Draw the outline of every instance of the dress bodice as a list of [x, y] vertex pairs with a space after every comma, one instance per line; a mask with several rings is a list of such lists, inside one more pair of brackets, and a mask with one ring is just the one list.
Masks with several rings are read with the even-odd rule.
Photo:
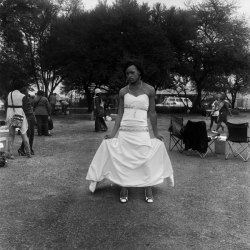
[[124, 97], [124, 106], [125, 110], [127, 108], [138, 109], [147, 111], [148, 109], [149, 103], [148, 96], [146, 94], [142, 94], [138, 96], [135, 96], [129, 93], [126, 93]]
[[148, 95], [144, 94], [138, 95], [140, 96], [135, 96], [129, 93], [126, 93], [124, 97], [124, 112], [121, 123], [121, 127], [147, 127], [147, 113], [149, 105], [149, 100]]

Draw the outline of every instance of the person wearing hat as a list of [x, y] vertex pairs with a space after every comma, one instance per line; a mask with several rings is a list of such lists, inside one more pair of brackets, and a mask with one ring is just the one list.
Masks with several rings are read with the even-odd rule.
[[95, 121], [95, 132], [103, 132], [107, 131], [107, 126], [103, 117], [104, 117], [104, 103], [101, 95], [102, 93], [100, 89], [98, 88], [96, 88], [94, 92], [95, 93], [93, 103], [94, 101], [94, 105]]

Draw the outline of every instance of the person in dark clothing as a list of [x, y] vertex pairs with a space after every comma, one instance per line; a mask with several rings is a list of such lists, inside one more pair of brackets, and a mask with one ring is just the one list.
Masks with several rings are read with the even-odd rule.
[[68, 107], [69, 107], [69, 103], [65, 100], [60, 100], [61, 105], [62, 109], [62, 114], [67, 115]]
[[34, 111], [36, 118], [37, 122], [38, 136], [43, 136], [41, 135], [50, 136], [52, 135], [48, 133], [48, 120], [50, 116], [51, 112], [51, 111], [50, 105], [48, 99], [44, 96], [44, 92], [42, 91], [38, 91], [37, 96], [34, 101]]
[[[21, 91], [21, 92], [26, 95], [23, 98], [23, 110], [25, 114], [28, 124], [27, 137], [28, 135], [30, 148], [31, 155], [34, 155], [33, 145], [34, 137], [34, 133], [36, 120], [35, 115], [33, 111], [33, 102], [32, 98], [28, 95], [28, 91], [27, 88], [24, 87]], [[23, 141], [19, 149], [18, 150], [19, 155], [24, 156], [26, 156], [26, 154], [24, 142]]]
[[95, 89], [94, 103], [95, 119], [95, 132], [103, 132], [107, 131], [107, 126], [103, 117], [104, 117], [104, 103], [101, 96], [101, 91], [98, 87], [97, 89]]

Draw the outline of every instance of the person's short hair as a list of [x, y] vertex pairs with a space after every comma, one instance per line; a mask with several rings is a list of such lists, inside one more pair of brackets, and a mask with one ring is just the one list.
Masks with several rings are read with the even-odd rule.
[[140, 62], [136, 61], [128, 61], [124, 66], [123, 71], [124, 75], [126, 75], [126, 71], [128, 67], [133, 66], [135, 66], [140, 73], [141, 77], [143, 77], [144, 73], [143, 67], [142, 66]]
[[22, 80], [23, 79], [13, 78], [10, 83], [10, 89], [11, 91], [18, 90], [20, 91], [21, 90], [25, 87], [27, 87], [27, 84]]
[[44, 91], [40, 90], [38, 90], [37, 95], [42, 96], [44, 96]]

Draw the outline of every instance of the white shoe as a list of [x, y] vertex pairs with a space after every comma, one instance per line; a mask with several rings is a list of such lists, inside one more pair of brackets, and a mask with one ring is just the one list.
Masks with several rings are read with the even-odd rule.
[[174, 187], [174, 176], [172, 175], [169, 177], [170, 181], [170, 186], [173, 187]]
[[89, 186], [89, 189], [93, 194], [96, 188], [97, 182], [93, 181], [92, 180]]

